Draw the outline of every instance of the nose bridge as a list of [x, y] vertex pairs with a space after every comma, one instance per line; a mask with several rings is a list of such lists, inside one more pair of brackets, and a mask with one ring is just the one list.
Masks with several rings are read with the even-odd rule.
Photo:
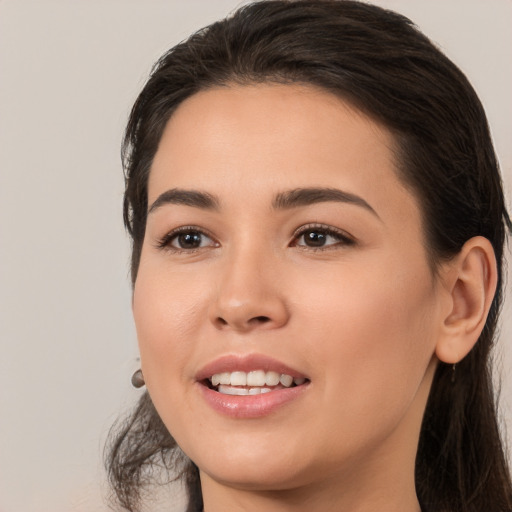
[[217, 291], [211, 312], [211, 319], [217, 328], [232, 329], [240, 331], [248, 331], [258, 328], [275, 328], [284, 325], [288, 319], [288, 312], [284, 295], [284, 291], [280, 285], [279, 272], [279, 262], [277, 257], [270, 247], [263, 242], [259, 244], [249, 240], [245, 240], [227, 250], [223, 258], [222, 269], [218, 277]]

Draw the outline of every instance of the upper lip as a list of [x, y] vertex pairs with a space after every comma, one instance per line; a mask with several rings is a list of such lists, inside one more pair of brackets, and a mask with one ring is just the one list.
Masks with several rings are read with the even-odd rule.
[[218, 373], [240, 371], [248, 372], [257, 370], [272, 371], [282, 374], [286, 374], [295, 377], [300, 377], [307, 378], [307, 376], [280, 361], [268, 356], [261, 354], [247, 354], [243, 355], [232, 354], [222, 356], [208, 363], [197, 372], [196, 377], [197, 381], [202, 381]]

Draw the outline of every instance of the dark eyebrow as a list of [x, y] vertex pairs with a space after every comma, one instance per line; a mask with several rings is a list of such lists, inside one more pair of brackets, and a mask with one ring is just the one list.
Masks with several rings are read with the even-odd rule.
[[369, 211], [378, 218], [380, 218], [375, 210], [362, 198], [354, 194], [333, 188], [298, 188], [277, 194], [272, 203], [273, 208], [278, 209], [287, 209], [324, 202], [338, 202], [347, 203], [362, 207]]
[[194, 190], [188, 190], [175, 188], [163, 192], [151, 205], [148, 210], [148, 215], [165, 204], [177, 204], [210, 210], [219, 210], [219, 202], [215, 197], [208, 193]]

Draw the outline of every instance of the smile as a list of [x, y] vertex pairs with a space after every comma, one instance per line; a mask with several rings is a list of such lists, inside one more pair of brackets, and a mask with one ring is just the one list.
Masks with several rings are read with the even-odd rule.
[[256, 370], [248, 372], [240, 371], [216, 373], [208, 379], [212, 389], [222, 394], [239, 396], [265, 394], [276, 390], [303, 385], [306, 381], [306, 377], [293, 377], [288, 374], [272, 371]]
[[253, 354], [245, 356], [231, 355], [222, 357], [209, 364], [196, 374], [196, 382], [199, 386], [200, 394], [209, 406], [219, 413], [236, 418], [256, 418], [265, 416], [298, 399], [309, 388], [310, 380], [306, 376], [286, 365], [276, 360], [263, 355]]

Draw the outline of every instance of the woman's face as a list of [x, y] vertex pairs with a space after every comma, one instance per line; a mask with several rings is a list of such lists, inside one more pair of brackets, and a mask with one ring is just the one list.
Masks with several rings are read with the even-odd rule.
[[168, 123], [152, 166], [148, 189], [150, 210], [133, 300], [144, 377], [151, 397], [170, 433], [201, 470], [203, 478], [249, 489], [284, 489], [330, 479], [350, 478], [403, 468], [412, 473], [419, 428], [435, 364], [433, 357], [438, 332], [440, 288], [427, 263], [418, 202], [396, 177], [392, 137], [388, 131], [331, 94], [307, 86], [256, 85], [218, 88], [199, 93], [182, 103]]

